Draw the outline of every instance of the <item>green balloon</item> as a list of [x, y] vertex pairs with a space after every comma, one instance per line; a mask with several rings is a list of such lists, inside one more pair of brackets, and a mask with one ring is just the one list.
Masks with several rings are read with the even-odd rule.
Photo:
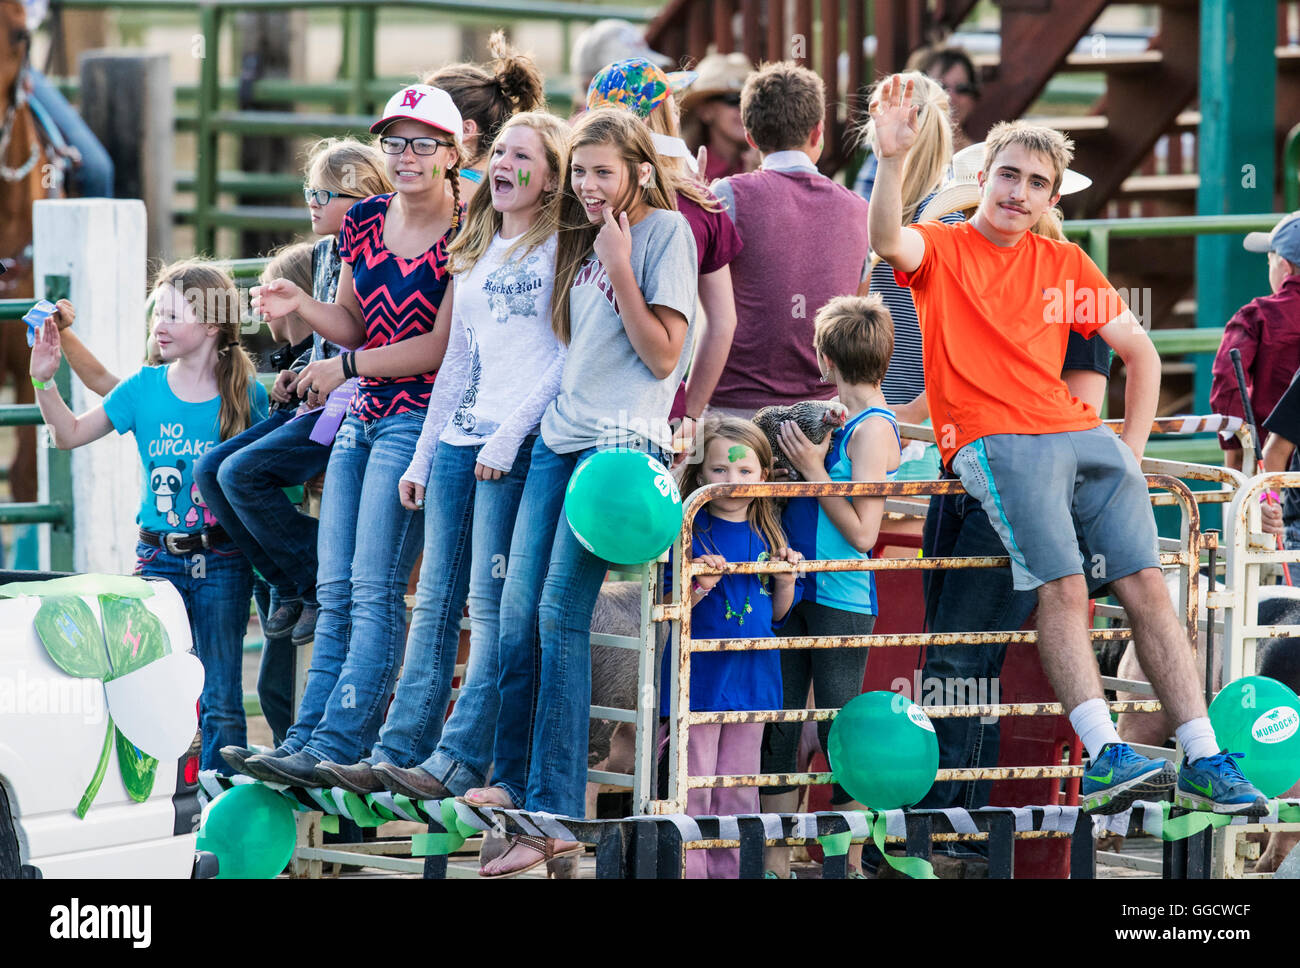
[[845, 705], [832, 722], [827, 752], [835, 780], [853, 798], [867, 807], [883, 811], [914, 805], [924, 797], [934, 783], [939, 761], [937, 735], [924, 711], [901, 694], [884, 691], [876, 691], [857, 696]]
[[1209, 707], [1209, 717], [1221, 749], [1245, 754], [1239, 763], [1243, 774], [1268, 798], [1278, 797], [1291, 788], [1300, 777], [1300, 701], [1294, 691], [1279, 681], [1264, 676], [1248, 676], [1231, 682], [1221, 690]]
[[241, 784], [224, 791], [205, 807], [195, 849], [213, 852], [219, 860], [218, 879], [270, 879], [279, 874], [291, 859], [296, 840], [296, 826], [292, 808], [281, 795], [260, 784]]
[[612, 563], [639, 564], [657, 559], [672, 543], [681, 528], [683, 513], [681, 498], [675, 481], [660, 461], [640, 451], [624, 450], [603, 450], [592, 455], [578, 465], [568, 483], [564, 508], [569, 526], [580, 543], [595, 555]]

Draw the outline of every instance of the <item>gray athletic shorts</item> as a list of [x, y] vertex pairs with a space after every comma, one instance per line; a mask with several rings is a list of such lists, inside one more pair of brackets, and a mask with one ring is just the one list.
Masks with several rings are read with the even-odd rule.
[[1001, 434], [985, 436], [959, 449], [950, 463], [968, 493], [979, 500], [1010, 555], [1015, 589], [1026, 591], [1067, 575], [1083, 574], [1093, 584], [1112, 581], [1148, 567], [1159, 567], [1158, 537], [1147, 485], [1134, 455], [1112, 431], [1101, 425], [1090, 430], [1036, 435]]

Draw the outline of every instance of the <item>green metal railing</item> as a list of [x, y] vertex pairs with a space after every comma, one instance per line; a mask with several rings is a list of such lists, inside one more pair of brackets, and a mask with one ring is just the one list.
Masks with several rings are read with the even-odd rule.
[[[302, 206], [260, 212], [252, 206], [220, 209], [217, 202], [222, 191], [240, 191], [242, 176], [218, 171], [220, 135], [301, 135], [360, 134], [366, 132], [376, 106], [406, 79], [376, 77], [376, 37], [380, 10], [406, 9], [444, 15], [456, 23], [500, 23], [503, 19], [559, 21], [564, 29], [563, 54], [567, 62], [571, 24], [613, 17], [645, 23], [659, 11], [652, 7], [538, 0], [206, 0], [197, 9], [203, 47], [193, 127], [197, 140], [196, 171], [181, 174], [180, 183], [195, 192], [195, 206], [177, 211], [175, 220], [194, 224], [197, 251], [215, 252], [218, 228], [303, 230], [308, 224]], [[344, 18], [344, 60], [341, 81], [321, 85], [269, 79], [253, 84], [254, 100], [310, 101], [348, 110], [349, 114], [311, 114], [222, 110], [222, 94], [234, 94], [234, 86], [219, 77], [222, 32], [227, 14], [242, 11], [269, 12], [288, 10], [341, 10]], [[195, 4], [181, 0], [65, 0], [64, 8], [146, 12], [195, 10]], [[281, 186], [291, 192], [297, 185], [296, 175], [292, 179], [255, 181], [255, 194], [277, 195]]]

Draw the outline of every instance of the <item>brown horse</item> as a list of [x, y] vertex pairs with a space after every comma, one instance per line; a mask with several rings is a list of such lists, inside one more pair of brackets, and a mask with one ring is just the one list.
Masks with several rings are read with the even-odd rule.
[[[0, 298], [33, 298], [34, 290], [31, 253], [33, 201], [56, 195], [61, 181], [57, 168], [50, 164], [45, 141], [26, 100], [26, 74], [31, 40], [23, 4], [17, 0], [0, 0], [0, 259], [6, 270], [0, 277]], [[23, 325], [15, 323], [0, 324], [0, 383], [12, 378], [17, 404], [34, 403], [34, 394], [28, 375], [28, 349]], [[37, 497], [37, 476], [35, 427], [23, 427], [18, 431], [18, 444], [10, 470], [10, 491], [14, 501], [36, 501]]]

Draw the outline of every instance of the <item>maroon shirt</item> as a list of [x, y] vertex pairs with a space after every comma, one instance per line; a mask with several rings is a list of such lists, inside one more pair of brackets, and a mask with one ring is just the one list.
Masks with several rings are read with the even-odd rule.
[[813, 345], [814, 316], [832, 297], [856, 293], [868, 254], [867, 201], [814, 170], [769, 168], [724, 179], [712, 188], [727, 203], [744, 247], [730, 265], [738, 321], [730, 353], [710, 403], [716, 406], [742, 410], [835, 396], [836, 386], [822, 381]]
[[[687, 220], [696, 241], [699, 275], [705, 275], [714, 272], [731, 262], [743, 247], [743, 243], [734, 225], [718, 203], [717, 211], [710, 211], [680, 193], [677, 197], [678, 209]], [[709, 198], [715, 197], [709, 192]]]
[[[1210, 403], [1212, 412], [1240, 417], [1244, 415], [1230, 353], [1233, 348], [1239, 349], [1252, 407], [1257, 423], [1261, 423], [1273, 410], [1287, 389], [1300, 366], [1300, 275], [1293, 274], [1286, 278], [1276, 293], [1254, 299], [1241, 308], [1227, 324], [1223, 340], [1214, 360]], [[1235, 436], [1226, 440], [1220, 435], [1220, 446], [1226, 450], [1240, 449], [1240, 442]], [[1261, 429], [1261, 446], [1268, 435]]]

